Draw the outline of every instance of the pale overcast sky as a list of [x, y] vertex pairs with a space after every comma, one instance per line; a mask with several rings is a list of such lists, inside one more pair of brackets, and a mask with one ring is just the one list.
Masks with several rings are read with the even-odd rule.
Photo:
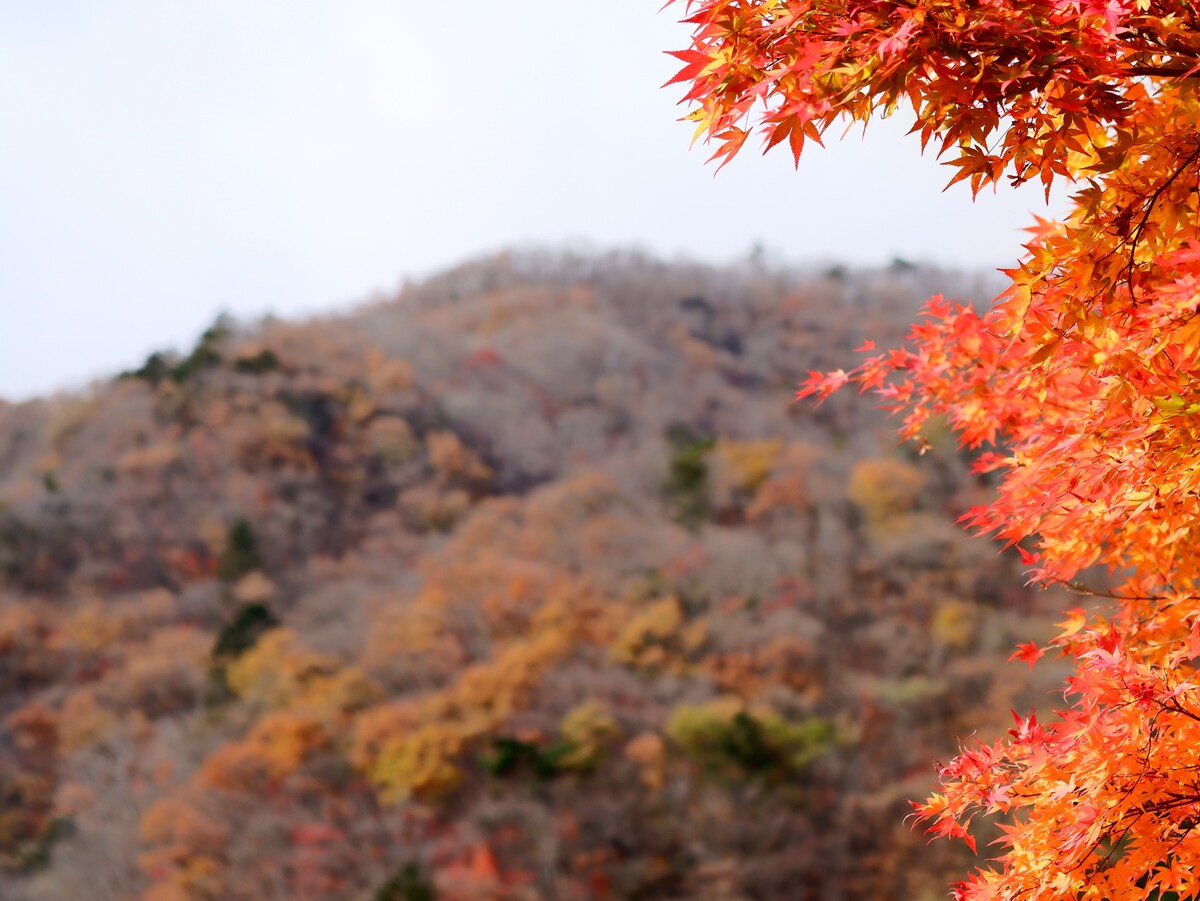
[[1032, 209], [1046, 214], [1037, 189], [982, 196], [974, 206], [966, 188], [939, 193], [950, 175], [893, 121], [806, 155], [797, 174], [784, 151], [761, 157], [749, 147], [715, 178], [704, 147], [688, 148], [692, 128], [679, 120], [681, 87], [659, 88], [678, 65], [661, 51], [687, 45], [680, 5], [659, 13], [660, 0], [462, 0], [443, 4], [406, 0], [59, 0], [53, 3], [0, 0], [0, 395], [19, 398], [134, 365], [151, 349], [188, 344], [222, 309], [244, 318], [271, 312], [286, 316], [347, 305], [439, 269], [512, 245], [631, 247], [718, 263], [743, 258], [760, 241], [776, 259], [881, 263], [897, 256], [961, 267], [993, 268], [1014, 262]]

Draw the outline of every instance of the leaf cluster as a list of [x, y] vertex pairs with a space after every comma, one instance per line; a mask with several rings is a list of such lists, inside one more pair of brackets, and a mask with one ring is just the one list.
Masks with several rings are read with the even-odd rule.
[[[932, 833], [972, 840], [970, 826], [976, 815], [1007, 817], [998, 862], [957, 887], [962, 899], [1080, 899], [1123, 897], [1136, 884], [1150, 897], [1200, 897], [1200, 784], [1200, 692], [1194, 679], [1200, 629], [1200, 183], [1200, 12], [1180, 0], [983, 0], [697, 0], [688, 4], [693, 45], [677, 54], [698, 134], [719, 142], [714, 158], [727, 164], [756, 128], [769, 148], [786, 142], [795, 156], [835, 124], [908, 110], [918, 135], [973, 189], [1032, 180], [1071, 188], [1073, 207], [1062, 222], [1037, 221], [1004, 290], [985, 312], [934, 297], [903, 348], [872, 354], [850, 371], [813, 372], [799, 394], [823, 400], [846, 384], [875, 390], [902, 419], [901, 433], [928, 448], [923, 431], [937, 418], [949, 422], [965, 446], [980, 450], [976, 469], [999, 480], [999, 496], [965, 515], [965, 523], [1017, 546], [1039, 582], [1066, 584], [1109, 603], [1105, 608], [1072, 612], [1051, 647], [1075, 661], [1062, 709], [1047, 724], [1023, 715], [1008, 738], [970, 747], [941, 772], [942, 790], [917, 808]], [[1125, 582], [1116, 592], [1079, 586], [1078, 575], [1097, 564]], [[1015, 655], [1032, 663], [1047, 650], [1030, 642]]]

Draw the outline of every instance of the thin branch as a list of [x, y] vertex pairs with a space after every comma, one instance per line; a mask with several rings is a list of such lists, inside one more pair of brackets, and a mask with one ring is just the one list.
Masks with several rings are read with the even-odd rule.
[[1130, 248], [1126, 279], [1131, 300], [1135, 300], [1133, 292], [1134, 288], [1133, 281], [1136, 251], [1150, 216], [1157, 202], [1174, 181], [1195, 162], [1200, 158], [1200, 140], [1191, 152], [1178, 167], [1150, 196], [1144, 211], [1130, 238]]
[[1134, 64], [1126, 67], [1125, 71], [1130, 75], [1135, 75], [1181, 79], [1189, 79], [1200, 78], [1200, 71], [1197, 71], [1197, 62], [1189, 65], [1167, 65], [1159, 66], [1140, 64]]
[[1167, 596], [1132, 596], [1113, 593], [1091, 588], [1077, 581], [1069, 580], [1054, 580], [1060, 583], [1069, 591], [1076, 594], [1092, 597], [1110, 599], [1127, 602], [1155, 602], [1167, 600]]

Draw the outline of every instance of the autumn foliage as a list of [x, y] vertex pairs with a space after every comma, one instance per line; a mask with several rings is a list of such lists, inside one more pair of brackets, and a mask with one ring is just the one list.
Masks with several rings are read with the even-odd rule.
[[187, 354], [162, 354], [87, 393], [0, 406], [0, 886], [5, 901], [336, 901], [739, 900], [932, 897], [971, 860], [962, 842], [932, 845], [903, 823], [908, 801], [933, 787], [928, 760], [953, 754], [955, 734], [1003, 729], [1009, 706], [1024, 708], [1054, 679], [1002, 661], [1020, 639], [1045, 643], [1061, 600], [1020, 586], [1017, 553], [998, 554], [953, 526], [961, 511], [991, 496], [987, 478], [969, 473], [970, 453], [933, 434], [927, 454], [897, 445], [884, 413], [846, 392], [821, 406], [788, 403], [805, 370], [832, 367], [870, 332], [896, 343], [930, 291], [983, 294], [972, 278], [920, 267], [787, 271], [752, 263], [727, 269], [665, 264], [633, 253], [605, 256], [523, 253], [470, 263], [347, 315], [302, 324], [218, 322]]
[[[976, 467], [998, 474], [998, 496], [965, 516], [970, 525], [1022, 547], [1036, 581], [1071, 584], [1097, 602], [1068, 613], [1050, 647], [1075, 661], [1059, 711], [1044, 719], [1023, 714], [1004, 740], [967, 746], [941, 773], [941, 789], [916, 810], [931, 832], [973, 841], [977, 821], [993, 816], [1001, 826], [994, 859], [956, 889], [963, 899], [1183, 898], [1200, 896], [1200, 696], [1194, 663], [1200, 654], [1200, 453], [1200, 225], [1200, 96], [1200, 15], [1190, 3], [1167, 0], [985, 0], [917, 0], [703, 0], [687, 4], [695, 42], [677, 55], [698, 133], [719, 142], [714, 156], [724, 165], [756, 130], [768, 148], [785, 143], [796, 157], [835, 125], [893, 113], [912, 118], [914, 132], [973, 190], [1028, 181], [1070, 187], [1073, 205], [1062, 222], [1038, 221], [1003, 293], [983, 312], [934, 298], [906, 347], [871, 356], [855, 370], [813, 374], [801, 393], [824, 399], [845, 383], [877, 391], [889, 407], [904, 414], [902, 434], [919, 441], [935, 416], [947, 418], [965, 446], [985, 449]], [[1076, 583], [1095, 564], [1115, 574], [1122, 587], [1109, 591]], [[1032, 663], [1046, 648], [1027, 643], [1017, 654]]]

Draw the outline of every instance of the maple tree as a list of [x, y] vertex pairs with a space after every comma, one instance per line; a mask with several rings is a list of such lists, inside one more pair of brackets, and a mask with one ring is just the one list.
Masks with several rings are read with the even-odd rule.
[[[685, 82], [698, 135], [718, 142], [714, 158], [724, 166], [756, 132], [769, 148], [786, 143], [795, 157], [834, 126], [910, 109], [922, 144], [933, 148], [972, 191], [1030, 181], [1071, 187], [1073, 204], [1062, 222], [1038, 221], [1005, 290], [984, 313], [934, 297], [906, 347], [870, 356], [854, 370], [814, 374], [799, 393], [822, 399], [846, 383], [877, 390], [890, 408], [904, 413], [902, 435], [918, 440], [931, 417], [946, 417], [965, 446], [981, 449], [977, 467], [998, 473], [998, 495], [965, 521], [1022, 548], [1035, 580], [1070, 584], [1095, 598], [1094, 609], [1071, 611], [1052, 647], [1075, 659], [1062, 710], [1049, 722], [1021, 716], [1008, 737], [970, 746], [940, 772], [940, 790], [916, 809], [933, 834], [961, 837], [974, 847], [972, 820], [995, 813], [1002, 820], [999, 856], [955, 888], [958, 899], [1200, 897], [1200, 630], [1200, 443], [1200, 228], [1196, 222], [1200, 195], [1200, 9], [1185, 0], [688, 0], [693, 45], [674, 54], [686, 65], [671, 82]], [[1088, 589], [1076, 582], [1082, 569], [1098, 564], [1118, 573], [1124, 584], [1112, 592]], [[1029, 643], [1013, 655], [1032, 663], [1049, 649]]]

